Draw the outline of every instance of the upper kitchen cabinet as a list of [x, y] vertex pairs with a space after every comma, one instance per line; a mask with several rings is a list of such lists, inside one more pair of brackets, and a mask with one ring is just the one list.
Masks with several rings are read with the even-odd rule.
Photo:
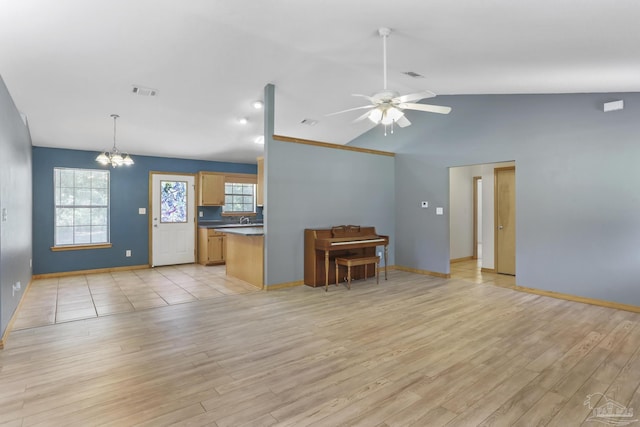
[[257, 179], [256, 202], [256, 206], [264, 206], [264, 157], [257, 157]]
[[198, 206], [222, 206], [225, 202], [225, 176], [221, 174], [203, 172], [198, 173], [199, 181]]

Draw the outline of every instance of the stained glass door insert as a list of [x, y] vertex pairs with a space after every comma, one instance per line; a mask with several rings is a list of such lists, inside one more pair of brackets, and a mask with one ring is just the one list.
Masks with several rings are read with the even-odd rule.
[[188, 206], [187, 193], [187, 181], [164, 181], [164, 180], [160, 182], [160, 202], [161, 204], [160, 209], [161, 213], [160, 220], [161, 223], [187, 223]]

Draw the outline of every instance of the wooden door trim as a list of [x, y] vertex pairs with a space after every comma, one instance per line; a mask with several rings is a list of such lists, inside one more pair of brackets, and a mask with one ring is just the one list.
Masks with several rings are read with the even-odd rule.
[[477, 236], [478, 228], [478, 222], [477, 220], [478, 216], [478, 212], [477, 205], [479, 196], [477, 187], [478, 181], [483, 178], [480, 176], [474, 176], [473, 179], [473, 252], [472, 259], [477, 260], [478, 258], [478, 250], [477, 252], [478, 242]]
[[[498, 199], [497, 176], [499, 172], [507, 171], [512, 170], [515, 172], [516, 166], [508, 166], [506, 167], [500, 167], [494, 168], [494, 268], [497, 273], [498, 271], [498, 212]], [[514, 202], [515, 205], [515, 199]]]

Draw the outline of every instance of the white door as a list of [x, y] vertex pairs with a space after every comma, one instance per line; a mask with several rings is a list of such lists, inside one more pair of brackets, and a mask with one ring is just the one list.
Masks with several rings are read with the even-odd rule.
[[152, 242], [152, 266], [157, 266], [190, 263], [195, 262], [195, 217], [196, 213], [195, 194], [195, 177], [191, 175], [181, 175], [152, 173], [152, 204], [151, 208], [152, 228], [151, 236]]

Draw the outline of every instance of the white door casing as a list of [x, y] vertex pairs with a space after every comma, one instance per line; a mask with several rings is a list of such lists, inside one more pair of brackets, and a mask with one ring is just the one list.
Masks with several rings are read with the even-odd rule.
[[[151, 245], [152, 250], [151, 265], [156, 266], [191, 263], [195, 262], [195, 221], [196, 213], [195, 190], [195, 177], [191, 175], [152, 173], [151, 183], [152, 187], [151, 216]], [[163, 186], [165, 190], [164, 194], [169, 197], [162, 198]]]

